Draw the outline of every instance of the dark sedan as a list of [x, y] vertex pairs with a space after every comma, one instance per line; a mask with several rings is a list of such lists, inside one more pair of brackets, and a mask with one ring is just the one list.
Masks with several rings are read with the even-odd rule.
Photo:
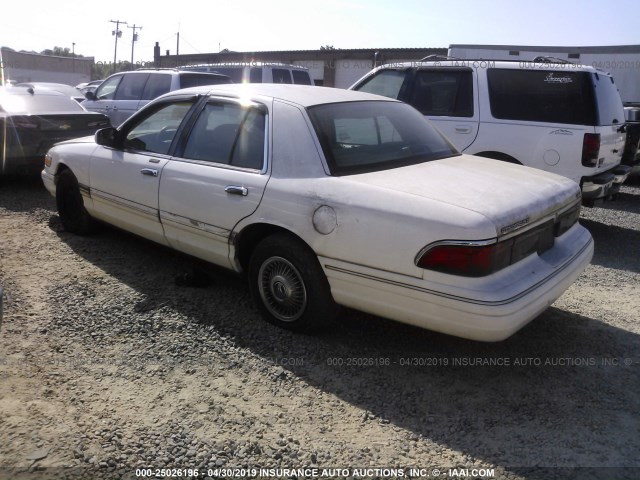
[[39, 173], [43, 167], [44, 155], [55, 143], [66, 140], [91, 135], [97, 130], [111, 125], [108, 119], [105, 115], [88, 111], [68, 96], [48, 89], [33, 87], [5, 86], [0, 88], [0, 174], [20, 174]]

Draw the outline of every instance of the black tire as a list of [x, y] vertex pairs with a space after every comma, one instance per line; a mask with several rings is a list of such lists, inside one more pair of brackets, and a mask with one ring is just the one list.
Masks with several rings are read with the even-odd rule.
[[69, 170], [65, 170], [59, 174], [56, 186], [56, 202], [59, 215], [65, 231], [79, 235], [88, 235], [93, 231], [94, 223], [93, 219], [85, 209], [84, 204], [77, 180], [74, 174]]
[[337, 306], [331, 294], [329, 283], [314, 252], [302, 242], [286, 234], [274, 234], [261, 241], [253, 252], [250, 260], [248, 273], [250, 292], [263, 317], [270, 323], [289, 330], [306, 333], [316, 331], [330, 323], [337, 315]]

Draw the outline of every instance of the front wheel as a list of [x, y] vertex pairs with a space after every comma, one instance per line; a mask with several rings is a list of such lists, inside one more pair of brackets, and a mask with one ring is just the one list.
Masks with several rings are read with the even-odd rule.
[[56, 186], [56, 202], [59, 215], [65, 231], [81, 235], [88, 235], [93, 229], [94, 224], [92, 218], [86, 210], [84, 204], [77, 180], [74, 174], [69, 170], [65, 170], [59, 174]]
[[316, 256], [310, 248], [300, 241], [286, 234], [275, 234], [264, 239], [256, 248], [252, 255], [249, 266], [250, 292], [263, 317], [272, 324], [297, 332], [308, 332], [316, 330], [330, 322], [336, 315], [337, 307], [332, 297], [329, 284]]

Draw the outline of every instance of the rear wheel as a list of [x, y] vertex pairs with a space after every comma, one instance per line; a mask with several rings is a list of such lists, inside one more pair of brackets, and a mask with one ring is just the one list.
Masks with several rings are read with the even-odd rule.
[[59, 174], [56, 186], [56, 200], [58, 212], [63, 226], [66, 231], [80, 235], [88, 235], [93, 229], [94, 223], [92, 218], [86, 210], [84, 204], [77, 180], [74, 174], [69, 170], [65, 170]]
[[286, 234], [276, 234], [266, 238], [257, 246], [250, 259], [249, 270], [250, 293], [264, 318], [271, 323], [287, 329], [299, 332], [308, 332], [316, 330], [330, 322], [336, 315], [337, 307], [331, 294], [329, 284], [316, 256], [310, 248], [300, 241]]

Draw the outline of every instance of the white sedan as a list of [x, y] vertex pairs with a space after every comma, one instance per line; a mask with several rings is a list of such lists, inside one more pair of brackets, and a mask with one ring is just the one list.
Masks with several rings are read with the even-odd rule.
[[54, 197], [65, 230], [87, 235], [96, 219], [213, 263], [247, 275], [251, 293], [264, 318], [273, 323], [299, 332], [314, 329], [336, 315], [338, 304], [440, 332], [482, 341], [497, 341], [507, 338], [545, 310], [573, 283], [591, 261], [594, 240], [578, 222], [581, 201], [579, 185], [563, 177], [517, 165], [462, 155], [416, 110], [401, 102], [369, 94], [337, 89], [288, 85], [252, 84], [203, 87], [178, 91], [160, 97], [117, 128], [102, 129], [94, 137], [63, 142], [49, 150], [41, 179]]

